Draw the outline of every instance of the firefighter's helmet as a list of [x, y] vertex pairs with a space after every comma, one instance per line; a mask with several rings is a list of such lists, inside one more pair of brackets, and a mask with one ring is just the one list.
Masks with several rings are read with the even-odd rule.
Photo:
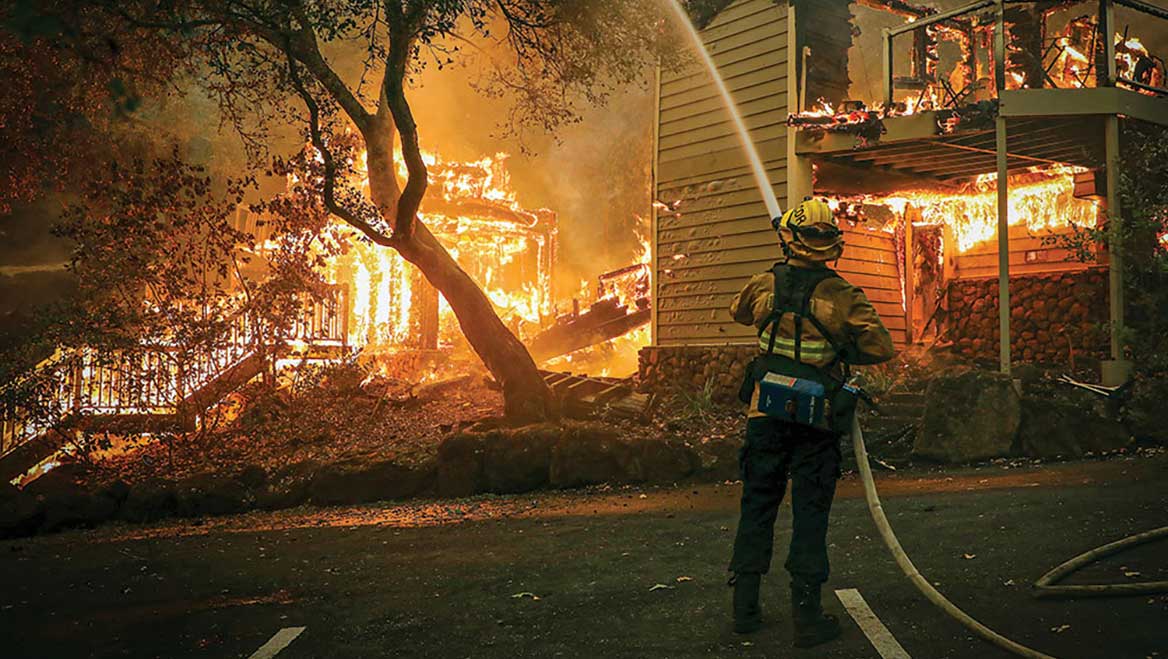
[[803, 260], [823, 262], [834, 261], [841, 256], [844, 244], [843, 237], [834, 213], [826, 201], [809, 197], [772, 221], [787, 254]]

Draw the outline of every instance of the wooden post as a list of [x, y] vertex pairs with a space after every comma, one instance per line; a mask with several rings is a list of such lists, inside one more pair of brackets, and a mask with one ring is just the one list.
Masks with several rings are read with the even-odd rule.
[[918, 213], [916, 208], [908, 206], [905, 211], [904, 218], [905, 225], [904, 230], [904, 309], [906, 344], [912, 344], [914, 340], [914, 315], [915, 293], [914, 252], [914, 231], [913, 222]]
[[1117, 74], [1116, 51], [1114, 35], [1114, 5], [1112, 0], [1100, 0], [1099, 17], [1099, 34], [1103, 41], [1103, 51], [1104, 59], [1101, 69], [1096, 71], [1096, 87], [1114, 87]]
[[884, 28], [882, 38], [883, 88], [883, 94], [886, 105], [886, 108], [891, 108], [894, 102], [894, 70], [893, 36], [889, 28]]
[[349, 345], [349, 316], [351, 312], [351, 283], [345, 282], [338, 290], [338, 302], [340, 318], [340, 334], [342, 349], [346, 352]]
[[[1002, 373], [1009, 375], [1011, 371], [1009, 268], [1008, 179], [1008, 164], [1007, 125], [999, 104], [999, 114], [996, 120], [997, 210], [999, 305], [999, 317], [1000, 369]], [[996, 4], [996, 22], [994, 38], [995, 76], [1000, 105], [1005, 83], [1005, 36], [1004, 1], [998, 0]]]
[[414, 293], [420, 320], [419, 330], [420, 342], [419, 348], [426, 350], [436, 350], [438, 346], [439, 332], [439, 292], [425, 278], [420, 271], [416, 271]]
[[[1114, 366], [1105, 367], [1105, 381], [1111, 386], [1124, 383], [1128, 378], [1124, 352], [1123, 337], [1125, 320], [1124, 262], [1122, 220], [1118, 186], [1119, 172], [1119, 118], [1115, 115], [1107, 115], [1105, 120], [1106, 190], [1106, 203], [1108, 242], [1110, 353]], [[1107, 370], [1114, 368], [1114, 372]]]
[[650, 179], [650, 253], [651, 261], [650, 284], [650, 312], [651, 316], [650, 329], [650, 346], [657, 346], [659, 338], [659, 332], [658, 313], [660, 302], [659, 236], [660, 230], [660, 222], [657, 202], [659, 197], [658, 185], [659, 181], [659, 143], [661, 96], [661, 66], [659, 61], [654, 72], [654, 107], [651, 146], [652, 150]]
[[956, 239], [951, 225], [945, 224], [943, 227], [943, 232], [942, 241], [943, 245], [942, 256], [942, 285], [947, 287], [949, 282], [953, 280], [956, 274], [956, 264], [957, 252], [955, 243]]
[[[1130, 364], [1124, 360], [1123, 336], [1125, 321], [1124, 261], [1121, 207], [1118, 188], [1119, 178], [1119, 117], [1110, 113], [1104, 118], [1105, 142], [1106, 206], [1108, 238], [1110, 361], [1104, 362], [1102, 376], [1105, 385], [1116, 386], [1125, 383], [1130, 377]], [[1100, 35], [1104, 42], [1104, 66], [1097, 74], [1097, 86], [1110, 87], [1115, 85], [1117, 74], [1114, 28], [1114, 4], [1112, 0], [1100, 0]]]

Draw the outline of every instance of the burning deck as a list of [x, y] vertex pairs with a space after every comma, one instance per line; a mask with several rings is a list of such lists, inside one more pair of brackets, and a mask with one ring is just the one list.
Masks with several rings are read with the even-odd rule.
[[[432, 179], [419, 216], [456, 260], [479, 283], [505, 322], [521, 335], [544, 325], [551, 318], [553, 275], [558, 229], [554, 212], [544, 209], [527, 210], [518, 203], [510, 186], [505, 153], [469, 162], [449, 162], [429, 153], [423, 154]], [[432, 286], [395, 251], [368, 244], [354, 235], [349, 250], [330, 265], [335, 280], [352, 288], [352, 309], [349, 327], [353, 344], [378, 348], [434, 349], [459, 347], [465, 344], [452, 310]]]

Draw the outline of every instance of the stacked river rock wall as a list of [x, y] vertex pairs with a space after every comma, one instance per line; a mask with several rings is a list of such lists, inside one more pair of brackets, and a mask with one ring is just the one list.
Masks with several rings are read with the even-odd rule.
[[[1068, 364], [1073, 352], [1074, 358], [1106, 359], [1108, 345], [1103, 326], [1108, 317], [1108, 282], [1106, 269], [1013, 278], [1010, 282], [1012, 351], [1015, 361], [1048, 364]], [[958, 354], [975, 359], [995, 359], [999, 351], [998, 279], [955, 280], [949, 287], [949, 335]]]
[[[1016, 277], [1010, 281], [1012, 348], [1014, 361], [1056, 365], [1069, 365], [1072, 352], [1078, 364], [1107, 357], [1108, 343], [1104, 325], [1108, 317], [1108, 282], [1106, 269], [1091, 269], [1075, 272]], [[746, 365], [758, 353], [755, 345], [723, 345], [719, 346], [692, 346], [644, 347], [639, 354], [639, 378], [643, 390], [661, 393], [681, 391], [700, 392], [709, 384], [712, 399], [717, 402], [734, 402]], [[994, 279], [955, 280], [949, 287], [949, 335], [958, 354], [971, 359], [996, 360], [998, 355], [998, 281]]]
[[729, 403], [735, 400], [747, 365], [757, 354], [758, 348], [752, 345], [734, 346], [644, 347], [639, 354], [639, 377], [644, 390], [659, 392], [682, 391], [703, 391], [708, 381], [713, 401]]

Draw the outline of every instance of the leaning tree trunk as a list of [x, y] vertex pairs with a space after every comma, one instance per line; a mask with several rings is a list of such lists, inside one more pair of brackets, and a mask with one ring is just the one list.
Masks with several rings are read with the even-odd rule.
[[422, 222], [417, 222], [410, 240], [396, 247], [403, 258], [417, 267], [431, 284], [442, 293], [458, 319], [463, 334], [490, 372], [502, 385], [506, 416], [542, 420], [556, 415], [550, 390], [539, 374], [535, 363], [527, 349], [500, 319], [489, 299], [478, 285], [457, 263]]
[[[553, 419], [558, 413], [551, 391], [540, 375], [533, 359], [526, 348], [502, 321], [482, 289], [460, 266], [422, 222], [415, 215], [409, 232], [396, 231], [388, 243], [407, 261], [417, 267], [431, 284], [444, 296], [458, 320], [461, 330], [475, 352], [502, 387], [505, 413], [509, 417], [527, 419]], [[394, 124], [383, 106], [364, 135], [367, 148], [367, 168], [372, 199], [385, 219], [396, 218], [402, 192], [394, 174], [396, 170], [391, 146], [394, 142]]]

